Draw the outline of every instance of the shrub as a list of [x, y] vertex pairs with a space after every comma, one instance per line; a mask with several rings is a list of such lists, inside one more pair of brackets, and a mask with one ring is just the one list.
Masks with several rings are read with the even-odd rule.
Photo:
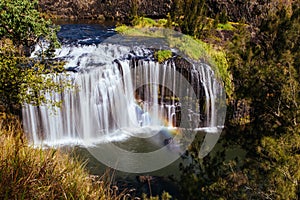
[[117, 195], [115, 191], [110, 189], [110, 185], [100, 180], [93, 180], [84, 168], [84, 164], [77, 159], [71, 157], [58, 150], [50, 149], [44, 150], [28, 146], [23, 134], [19, 120], [3, 120], [4, 116], [7, 118], [6, 114], [2, 114], [2, 118], [0, 121], [0, 139], [1, 143], [0, 168], [0, 199], [101, 199], [105, 200], [116, 199], [121, 199], [122, 195]]
[[172, 52], [169, 50], [159, 50], [154, 53], [154, 57], [158, 60], [159, 63], [161, 63], [168, 59], [172, 57]]

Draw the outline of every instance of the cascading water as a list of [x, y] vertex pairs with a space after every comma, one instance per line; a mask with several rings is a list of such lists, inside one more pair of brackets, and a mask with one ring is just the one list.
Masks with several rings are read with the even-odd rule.
[[[191, 95], [192, 91], [185, 87], [181, 80], [176, 77], [182, 66], [177, 66], [173, 59], [163, 63], [159, 63], [153, 59], [153, 50], [142, 48], [136, 48], [133, 52], [130, 48], [120, 45], [100, 44], [85, 46], [75, 46], [66, 45], [56, 52], [57, 58], [67, 61], [65, 68], [70, 70], [67, 77], [59, 77], [70, 79], [75, 88], [66, 90], [61, 94], [55, 94], [50, 97], [62, 101], [62, 107], [49, 110], [49, 105], [35, 106], [28, 104], [23, 105], [23, 121], [24, 127], [31, 140], [35, 144], [55, 145], [62, 144], [90, 144], [113, 141], [123, 140], [135, 134], [145, 134], [145, 127], [184, 127], [181, 123], [192, 124], [192, 129], [197, 129], [221, 126], [216, 119], [217, 111], [215, 107], [217, 96], [223, 92], [219, 83], [214, 77], [213, 71], [206, 64], [192, 65], [186, 78], [196, 92], [196, 97]], [[187, 106], [180, 105], [184, 99], [188, 102]], [[204, 98], [203, 103], [199, 102], [198, 98]], [[178, 97], [174, 91], [181, 94]]]

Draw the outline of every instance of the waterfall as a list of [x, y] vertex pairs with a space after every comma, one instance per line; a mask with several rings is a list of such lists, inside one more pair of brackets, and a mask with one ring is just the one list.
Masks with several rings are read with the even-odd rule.
[[[56, 51], [57, 59], [65, 60], [67, 63], [65, 67], [70, 70], [64, 78], [68, 78], [75, 87], [71, 89], [66, 89], [62, 94], [53, 94], [48, 96], [62, 101], [62, 107], [52, 109], [47, 105], [35, 106], [28, 104], [23, 104], [23, 120], [24, 128], [33, 144], [49, 145], [68, 144], [72, 143], [90, 145], [97, 143], [122, 140], [144, 131], [133, 131], [147, 127], [185, 127], [184, 122], [194, 129], [206, 127], [218, 127], [216, 104], [217, 97], [222, 91], [220, 84], [214, 77], [213, 72], [207, 64], [190, 65], [189, 74], [184, 77], [180, 71], [180, 67], [171, 59], [163, 63], [159, 63], [153, 59], [153, 52], [148, 49], [139, 48], [133, 51], [127, 47], [119, 45], [100, 44], [87, 46], [70, 46], [66, 45]], [[188, 81], [190, 88], [183, 82]], [[196, 96], [191, 95], [196, 92]], [[188, 103], [183, 105], [183, 101]]]

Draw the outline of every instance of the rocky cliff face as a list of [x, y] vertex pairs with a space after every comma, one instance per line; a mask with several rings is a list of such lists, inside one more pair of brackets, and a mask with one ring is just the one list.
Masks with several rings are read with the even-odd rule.
[[[51, 16], [60, 18], [83, 19], [111, 19], [126, 20], [135, 13], [142, 16], [146, 16], [154, 18], [165, 17], [170, 11], [171, 13], [172, 5], [176, 0], [39, 0], [39, 7], [41, 11], [50, 15]], [[215, 17], [217, 13], [225, 13], [230, 21], [239, 21], [243, 19], [246, 23], [255, 25], [259, 24], [262, 18], [266, 15], [268, 11], [275, 11], [277, 7], [281, 4], [289, 5], [292, 0], [273, 0], [269, 1], [261, 0], [205, 0], [208, 7], [208, 16]]]
[[151, 1], [143, 0], [39, 0], [39, 9], [43, 12], [55, 17], [63, 18], [80, 19], [104, 19], [102, 18], [125, 20], [127, 19], [135, 12], [140, 15], [150, 16], [156, 18], [164, 16], [170, 11], [171, 0], [149, 0]]
[[267, 16], [268, 12], [276, 13], [277, 9], [284, 5], [288, 7], [291, 7], [292, 0], [268, 0], [270, 1], [262, 0], [207, 0], [206, 2], [208, 7], [208, 11], [210, 16], [214, 18], [217, 13], [221, 13], [223, 12], [227, 15], [229, 20], [237, 22], [243, 20], [247, 23], [255, 26], [259, 25], [263, 18]]

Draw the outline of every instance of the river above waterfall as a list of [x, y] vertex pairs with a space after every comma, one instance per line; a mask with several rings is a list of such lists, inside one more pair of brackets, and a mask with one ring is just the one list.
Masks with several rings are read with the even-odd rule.
[[[112, 24], [74, 23], [62, 23], [58, 36], [63, 46], [55, 51], [56, 59], [66, 62], [67, 76], [53, 77], [58, 81], [62, 78], [68, 78], [76, 88], [66, 90], [61, 94], [48, 94], [49, 98], [62, 101], [62, 106], [53, 110], [47, 105], [36, 106], [28, 104], [23, 105], [23, 125], [33, 146], [75, 148], [77, 153], [84, 158], [89, 159], [88, 166], [92, 174], [102, 174], [106, 166], [122, 171], [120, 176], [134, 182], [136, 174], [141, 175], [145, 173], [159, 177], [167, 177], [178, 178], [180, 173], [179, 164], [187, 162], [186, 151], [196, 136], [202, 145], [200, 149], [199, 157], [204, 157], [210, 152], [220, 135], [224, 120], [219, 118], [220, 114], [218, 107], [220, 99], [224, 98], [223, 88], [219, 81], [214, 77], [214, 73], [208, 64], [203, 62], [189, 63], [188, 60], [179, 55], [176, 49], [169, 48], [173, 57], [160, 64], [155, 57], [155, 49], [168, 48], [162, 39], [125, 37], [117, 34]], [[173, 181], [162, 178], [163, 182], [168, 185]], [[32, 55], [33, 57], [41, 48], [37, 46]], [[172, 190], [176, 191], [176, 184]]]

